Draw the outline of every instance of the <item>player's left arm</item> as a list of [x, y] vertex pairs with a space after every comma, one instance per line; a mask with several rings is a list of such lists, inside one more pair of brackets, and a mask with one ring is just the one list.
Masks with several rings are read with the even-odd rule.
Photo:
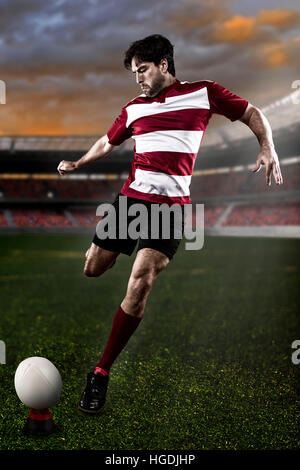
[[258, 172], [263, 164], [266, 168], [266, 184], [270, 186], [271, 184], [271, 174], [272, 172], [276, 184], [282, 184], [283, 180], [280, 168], [279, 161], [274, 145], [272, 134], [272, 130], [268, 120], [259, 108], [256, 107], [249, 103], [244, 113], [240, 119], [240, 121], [246, 124], [256, 136], [260, 145], [260, 151], [257, 160], [256, 166], [253, 170], [253, 172]]

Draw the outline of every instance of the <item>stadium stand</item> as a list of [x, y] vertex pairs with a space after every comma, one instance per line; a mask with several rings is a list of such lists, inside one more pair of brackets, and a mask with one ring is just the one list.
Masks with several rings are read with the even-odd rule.
[[7, 227], [8, 225], [8, 224], [3, 211], [1, 211], [0, 214], [0, 227]]
[[[72, 200], [76, 199], [93, 200], [112, 200], [122, 187], [124, 180], [116, 175], [91, 175], [85, 178], [81, 174], [78, 178], [62, 177], [54, 174], [37, 178], [29, 177], [22, 175], [7, 175], [1, 180], [0, 195], [1, 200], [7, 199], [24, 198], [44, 200], [55, 199]], [[260, 175], [253, 175], [251, 169], [240, 167], [232, 168], [220, 168], [216, 170], [204, 170], [197, 172], [193, 177], [191, 187], [191, 197], [194, 202], [200, 202], [211, 197], [248, 195], [277, 193], [283, 190], [274, 184], [270, 187], [266, 187], [264, 177]], [[293, 160], [288, 164], [282, 164], [282, 171], [285, 182], [284, 190], [298, 190], [300, 186], [300, 167], [299, 162], [292, 164]]]
[[74, 207], [71, 209], [71, 213], [75, 219], [81, 227], [91, 227], [95, 228], [100, 218], [96, 216], [96, 211], [90, 208], [82, 208]]
[[[261, 204], [257, 203], [245, 205], [237, 202], [221, 226], [273, 226], [289, 225], [300, 226], [300, 202], [287, 202], [285, 203]], [[16, 227], [72, 227], [95, 228], [99, 220], [96, 214], [96, 205], [94, 209], [80, 208], [71, 208], [65, 211], [58, 210], [26, 208], [11, 209], [13, 222]], [[230, 209], [230, 204], [214, 206], [205, 205], [205, 227], [211, 227], [215, 226], [225, 210]], [[0, 215], [0, 227], [7, 227], [8, 223], [3, 212]], [[195, 213], [191, 221], [187, 221], [195, 227]]]
[[270, 204], [240, 205], [234, 207], [232, 211], [223, 224], [223, 226], [251, 226], [296, 225], [300, 225], [300, 201], [295, 202], [275, 203]]
[[22, 209], [11, 209], [13, 221], [16, 227], [71, 227], [73, 224], [66, 216], [63, 212], [59, 210], [39, 209], [27, 209], [22, 208]]
[[83, 179], [74, 180], [68, 179], [35, 179], [31, 178], [21, 179], [3, 179], [1, 182], [2, 199], [6, 198], [11, 199], [23, 197], [24, 198], [44, 200], [51, 199], [63, 199], [67, 200], [74, 199], [86, 199], [101, 200], [105, 199], [110, 200], [120, 189], [123, 183], [121, 179], [111, 180], [103, 180], [99, 181]]

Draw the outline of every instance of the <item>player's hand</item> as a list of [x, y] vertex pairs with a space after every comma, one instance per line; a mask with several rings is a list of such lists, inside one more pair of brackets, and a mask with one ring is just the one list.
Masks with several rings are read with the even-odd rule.
[[59, 164], [57, 168], [58, 171], [61, 176], [64, 176], [66, 172], [70, 172], [75, 170], [77, 167], [77, 166], [76, 162], [62, 160]]
[[261, 148], [257, 161], [256, 166], [252, 171], [257, 173], [264, 164], [266, 168], [266, 183], [269, 187], [271, 184], [271, 172], [277, 185], [283, 184], [283, 180], [280, 168], [278, 157], [276, 151], [272, 146], [267, 148]]

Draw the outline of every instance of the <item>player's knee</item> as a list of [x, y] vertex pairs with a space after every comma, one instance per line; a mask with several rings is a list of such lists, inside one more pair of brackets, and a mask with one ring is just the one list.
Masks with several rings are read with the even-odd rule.
[[99, 277], [101, 273], [99, 270], [94, 270], [96, 269], [89, 266], [85, 266], [83, 271], [85, 275], [85, 276], [90, 277]]
[[130, 287], [130, 291], [131, 297], [134, 301], [137, 304], [148, 295], [152, 287], [153, 283], [154, 280], [152, 275], [150, 274], [145, 274], [142, 276], [133, 276], [132, 281]]
[[91, 263], [87, 261], [85, 264], [83, 272], [88, 277], [98, 277], [102, 275], [106, 270], [113, 267], [116, 261], [117, 260], [113, 260], [112, 262], [106, 265], [96, 266], [98, 265], [91, 264]]
[[146, 271], [136, 270], [131, 276], [128, 287], [125, 299], [125, 308], [126, 306], [132, 315], [141, 317], [143, 314], [146, 305], [147, 299], [152, 287], [155, 277], [151, 271]]
[[90, 277], [98, 277], [105, 272], [106, 269], [102, 269], [104, 268], [101, 266], [96, 265], [96, 264], [91, 262], [88, 260], [87, 260], [84, 266], [83, 273], [84, 271], [85, 276]]
[[146, 288], [151, 288], [155, 280], [159, 274], [164, 268], [167, 265], [163, 263], [156, 263], [156, 264], [150, 267], [137, 269], [133, 274], [133, 281], [138, 285], [143, 286]]

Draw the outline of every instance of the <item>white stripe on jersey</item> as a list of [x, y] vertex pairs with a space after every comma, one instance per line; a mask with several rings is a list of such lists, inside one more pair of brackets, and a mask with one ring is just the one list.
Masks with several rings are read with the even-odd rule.
[[135, 180], [131, 183], [129, 187], [135, 190], [145, 193], [162, 195], [172, 197], [176, 197], [189, 196], [190, 194], [189, 188], [191, 180], [191, 175], [183, 176], [149, 171], [145, 171], [140, 169], [136, 169], [135, 174]]
[[170, 97], [166, 97], [165, 102], [158, 102], [134, 104], [127, 106], [126, 110], [127, 112], [127, 116], [126, 127], [129, 127], [131, 123], [137, 119], [147, 116], [156, 114], [193, 108], [210, 109], [210, 106], [208, 97], [207, 88], [204, 87], [197, 91]]
[[164, 131], [156, 131], [134, 136], [131, 137], [136, 141], [136, 153], [140, 153], [160, 151], [191, 153], [197, 154], [199, 149], [203, 133], [203, 131], [173, 130]]

